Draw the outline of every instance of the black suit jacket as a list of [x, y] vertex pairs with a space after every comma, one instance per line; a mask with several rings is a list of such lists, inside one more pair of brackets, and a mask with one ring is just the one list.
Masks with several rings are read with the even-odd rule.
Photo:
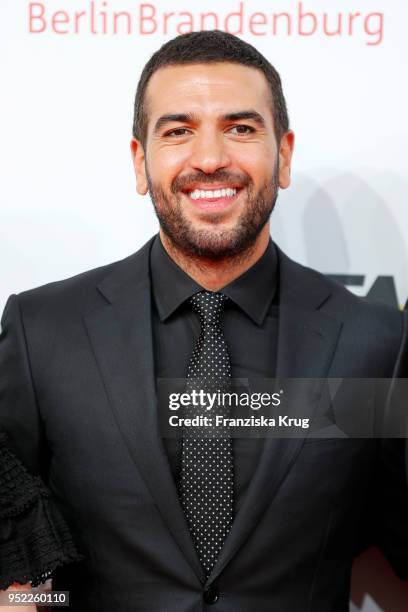
[[[343, 612], [348, 609], [351, 561], [363, 543], [361, 535], [377, 540], [401, 576], [408, 578], [408, 503], [404, 477], [403, 440], [341, 439], [266, 439], [259, 465], [211, 576], [206, 581], [185, 522], [162, 442], [158, 434], [151, 324], [151, 292], [149, 278], [149, 242], [138, 252], [125, 260], [9, 298], [4, 314], [0, 348], [0, 427], [11, 436], [15, 450], [32, 472], [41, 474], [47, 481], [85, 559], [82, 564], [61, 568], [54, 580], [54, 588], [71, 589], [71, 609], [104, 612], [197, 612], [208, 609], [206, 590], [210, 586], [220, 594], [214, 608], [224, 612], [316, 611]], [[278, 378], [388, 378], [394, 376], [407, 348], [406, 324], [402, 314], [382, 305], [369, 304], [318, 273], [291, 261], [279, 250], [279, 280], [280, 304], [277, 373]], [[306, 399], [312, 412], [318, 407], [320, 395], [315, 389]], [[375, 531], [364, 529], [373, 522]]]

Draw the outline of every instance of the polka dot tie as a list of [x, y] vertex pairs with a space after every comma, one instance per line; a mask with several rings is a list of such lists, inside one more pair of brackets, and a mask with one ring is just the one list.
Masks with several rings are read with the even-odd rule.
[[[233, 519], [233, 459], [231, 441], [227, 427], [208, 428], [185, 427], [183, 431], [180, 488], [180, 498], [194, 543], [207, 577], [210, 575], [230, 529]], [[188, 366], [187, 381], [187, 388], [190, 393], [193, 389], [213, 393], [229, 389], [231, 374], [230, 361], [226, 343], [221, 327], [221, 318], [227, 296], [207, 291], [201, 291], [189, 299], [193, 309], [198, 313], [201, 324], [201, 331]], [[185, 416], [191, 417], [203, 415], [214, 419], [216, 413], [228, 417], [228, 407], [220, 406], [216, 403], [210, 411], [201, 406], [190, 406], [186, 408]]]

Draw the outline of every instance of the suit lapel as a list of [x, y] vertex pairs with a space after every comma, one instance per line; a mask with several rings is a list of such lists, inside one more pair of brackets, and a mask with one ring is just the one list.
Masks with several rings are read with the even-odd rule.
[[[278, 349], [277, 354], [277, 389], [291, 387], [292, 406], [301, 408], [303, 415], [312, 417], [319, 398], [320, 387], [327, 374], [334, 355], [341, 329], [342, 323], [326, 315], [320, 308], [331, 295], [326, 283], [323, 283], [320, 276], [304, 269], [290, 260], [278, 249], [280, 282]], [[250, 534], [273, 499], [296, 459], [304, 442], [304, 438], [266, 438], [260, 461], [241, 507], [236, 516], [230, 532], [207, 584], [213, 582]], [[298, 384], [292, 379], [303, 379]]]
[[[167, 527], [201, 582], [205, 581], [203, 570], [191, 539], [159, 432], [157, 413], [157, 401], [155, 388], [151, 317], [151, 296], [149, 276], [149, 256], [151, 245], [150, 241], [140, 252], [121, 263], [97, 288], [106, 300], [101, 308], [87, 315], [84, 320], [97, 363], [119, 428], [131, 455], [141, 473]], [[330, 296], [326, 284], [311, 272], [306, 272], [279, 251], [280, 299], [277, 368], [276, 378], [284, 385], [286, 379], [301, 378], [322, 379], [326, 376], [333, 358], [342, 323], [326, 315], [320, 308]], [[207, 584], [212, 583], [248, 537], [273, 499], [300, 452], [304, 438], [282, 439], [266, 438], [260, 461], [245, 498]], [[313, 412], [319, 389], [313, 382], [307, 393], [309, 415]]]
[[106, 299], [104, 306], [86, 316], [84, 320], [97, 363], [119, 428], [130, 453], [145, 481], [165, 523], [201, 582], [204, 582], [204, 574], [193, 545], [179, 500], [176, 488], [159, 432], [154, 372], [154, 358], [152, 342], [151, 307], [151, 297], [149, 277], [149, 255], [151, 243], [148, 243], [141, 252], [119, 264], [114, 273], [99, 285], [99, 290]]

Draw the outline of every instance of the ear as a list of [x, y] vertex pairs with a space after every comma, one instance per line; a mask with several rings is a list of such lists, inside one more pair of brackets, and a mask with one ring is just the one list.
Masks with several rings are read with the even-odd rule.
[[279, 186], [283, 189], [287, 188], [290, 184], [291, 172], [291, 163], [294, 147], [295, 137], [293, 131], [288, 131], [282, 136], [279, 147]]
[[136, 180], [136, 186], [137, 192], [141, 195], [145, 195], [148, 191], [148, 186], [146, 174], [145, 161], [145, 153], [140, 141], [133, 138], [130, 143], [131, 154], [135, 172]]

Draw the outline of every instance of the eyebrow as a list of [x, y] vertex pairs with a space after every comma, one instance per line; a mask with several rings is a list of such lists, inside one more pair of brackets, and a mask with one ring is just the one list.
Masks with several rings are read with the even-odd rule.
[[191, 113], [177, 113], [173, 114], [166, 114], [161, 116], [156, 122], [154, 128], [154, 133], [158, 133], [166, 124], [175, 122], [180, 123], [191, 123], [197, 121], [197, 117]]
[[250, 120], [252, 120], [260, 126], [264, 128], [266, 124], [264, 119], [261, 114], [256, 111], [252, 110], [243, 110], [245, 111], [240, 111], [224, 115], [222, 118], [225, 121]]
[[[163, 127], [169, 123], [189, 123], [198, 122], [198, 117], [192, 113], [175, 113], [173, 114], [166, 114], [161, 116], [156, 122], [154, 128], [154, 133], [157, 134]], [[243, 110], [232, 113], [228, 113], [222, 116], [220, 120], [225, 121], [252, 120], [260, 126], [264, 128], [266, 124], [264, 119], [261, 114], [253, 110]]]

